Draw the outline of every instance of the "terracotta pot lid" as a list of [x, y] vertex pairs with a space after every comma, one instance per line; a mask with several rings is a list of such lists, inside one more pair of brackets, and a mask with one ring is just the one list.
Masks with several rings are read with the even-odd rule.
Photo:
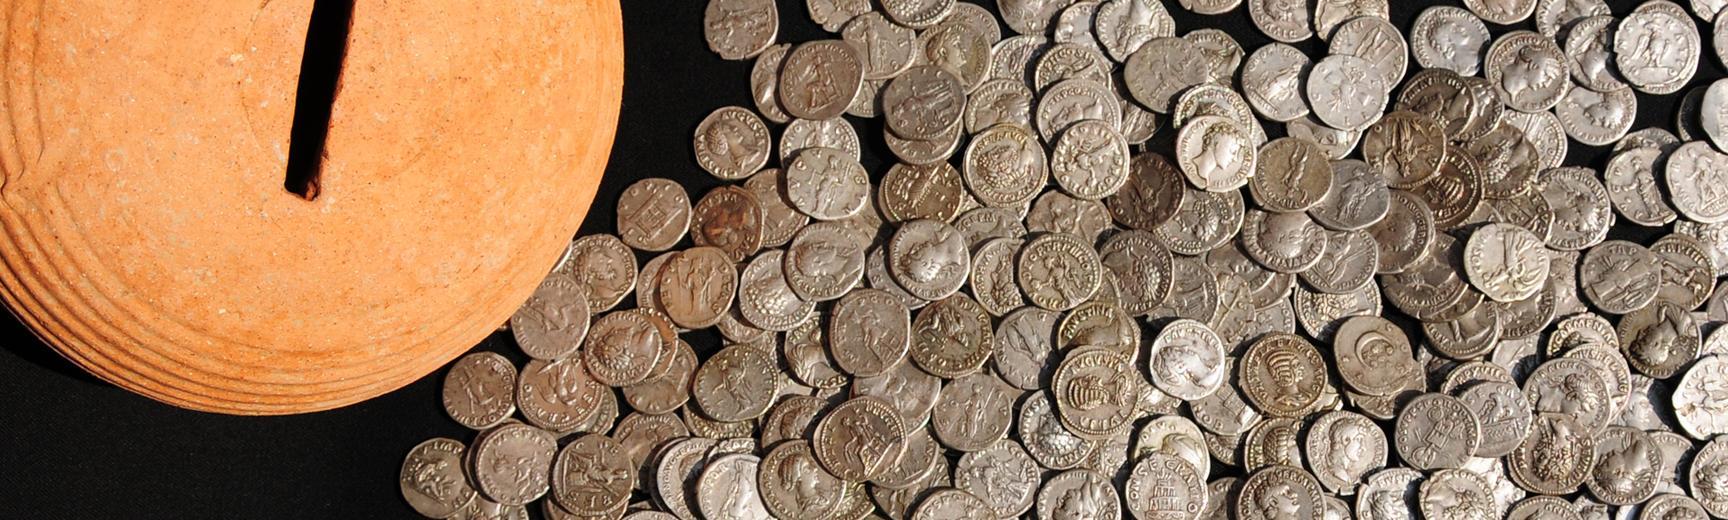
[[469, 348], [504, 322], [557, 260], [585, 214], [605, 166], [617, 122], [623, 63], [620, 12], [612, 0], [470, 2], [452, 0], [356, 1], [324, 144], [318, 196], [309, 201], [285, 190], [285, 171], [313, 0], [234, 2], [120, 0], [108, 2], [12, 2], [7, 23], [0, 94], [0, 296], [21, 321], [70, 361], [119, 386], [176, 406], [234, 414], [287, 414], [339, 407], [385, 393], [423, 376]]

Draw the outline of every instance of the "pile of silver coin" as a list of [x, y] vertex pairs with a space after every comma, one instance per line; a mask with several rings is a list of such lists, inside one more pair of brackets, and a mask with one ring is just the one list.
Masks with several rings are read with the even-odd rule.
[[[708, 0], [704, 29], [709, 48], [726, 60], [754, 60], [748, 80], [755, 107], [720, 107], [697, 124], [692, 146], [699, 167], [726, 183], [698, 196], [670, 179], [638, 180], [617, 197], [616, 233], [580, 237], [508, 325], [529, 363], [477, 352], [453, 363], [442, 388], [448, 415], [479, 433], [468, 442], [437, 437], [411, 450], [401, 470], [401, 491], [413, 508], [431, 518], [526, 518], [531, 505], [550, 519], [1003, 519], [1728, 519], [1728, 316], [1728, 154], [1728, 81], [1694, 81], [1707, 46], [1728, 52], [1725, 0], [1652, 1], [1615, 13], [1601, 0], [1474, 0], [1423, 9], [1407, 29], [1391, 24], [1387, 0], [997, 0], [992, 7], [948, 0], [808, 0], [808, 15], [834, 39], [778, 44], [781, 11], [772, 0]], [[1213, 16], [1241, 8], [1272, 43], [1248, 50], [1220, 29], [1178, 30], [1169, 8]], [[1682, 96], [1671, 128], [1633, 128], [1639, 94]], [[865, 168], [860, 151], [879, 136], [895, 162], [880, 172]], [[1603, 149], [1604, 164], [1564, 164], [1570, 141]], [[713, 328], [726, 344], [700, 356], [680, 335]], [[1289, 45], [1312, 38], [1325, 43], [1318, 58]]]

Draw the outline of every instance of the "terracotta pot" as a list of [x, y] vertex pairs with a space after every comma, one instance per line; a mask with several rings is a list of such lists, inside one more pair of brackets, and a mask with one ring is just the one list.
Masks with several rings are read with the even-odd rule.
[[330, 121], [319, 196], [310, 202], [285, 190], [285, 163], [312, 0], [211, 1], [201, 0], [5, 0], [0, 111], [0, 296], [21, 321], [66, 358], [120, 387], [181, 407], [233, 414], [291, 414], [339, 407], [385, 393], [421, 377], [471, 347], [506, 320], [558, 258], [586, 212], [604, 168], [617, 124], [623, 68], [621, 21], [617, 0], [356, 0], [341, 81]]

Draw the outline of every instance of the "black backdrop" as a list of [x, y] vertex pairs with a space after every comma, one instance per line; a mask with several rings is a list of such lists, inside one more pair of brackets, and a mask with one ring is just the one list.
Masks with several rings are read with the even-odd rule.
[[[436, 435], [471, 440], [472, 434], [445, 417], [438, 396], [442, 369], [398, 391], [344, 409], [300, 416], [243, 418], [180, 410], [122, 391], [87, 375], [52, 352], [9, 315], [0, 324], [0, 472], [0, 519], [124, 518], [129, 519], [323, 519], [418, 518], [400, 498], [396, 481], [401, 458], [414, 444]], [[696, 166], [690, 143], [695, 124], [711, 110], [726, 105], [752, 106], [747, 88], [751, 62], [724, 62], [706, 48], [702, 35], [702, 0], [623, 0], [627, 66], [621, 122], [602, 186], [582, 233], [613, 232], [615, 196], [640, 177], [663, 176], [686, 184], [693, 199], [719, 183]], [[1210, 26], [1227, 31], [1250, 51], [1270, 41], [1251, 26], [1244, 7], [1224, 16], [1196, 16], [1181, 10], [1173, 0], [1166, 0], [1181, 32]], [[808, 19], [803, 0], [780, 0], [782, 43], [829, 37]], [[1637, 127], [1671, 126], [1678, 97], [1640, 95]], [[878, 178], [885, 169], [881, 123], [853, 120], [865, 144], [865, 164]], [[1415, 14], [1427, 5], [1461, 3], [1389, 0], [1393, 22], [1406, 32]], [[1700, 25], [1705, 49], [1695, 86], [1724, 76], [1709, 46], [1711, 27]], [[1573, 144], [1567, 163], [1602, 167], [1605, 151]], [[495, 334], [476, 348], [504, 352], [520, 361], [507, 334]], [[695, 333], [686, 338], [704, 353], [718, 346], [716, 336]], [[1316, 57], [1324, 53], [1323, 44], [1313, 39], [1296, 46]], [[1615, 13], [1623, 16], [1637, 4], [1629, 0], [1612, 0]], [[1167, 131], [1153, 148], [1167, 151]], [[1266, 127], [1274, 136], [1283, 134], [1281, 124]], [[1516, 27], [1490, 27], [1496, 35]], [[993, 9], [995, 0], [978, 0]]]

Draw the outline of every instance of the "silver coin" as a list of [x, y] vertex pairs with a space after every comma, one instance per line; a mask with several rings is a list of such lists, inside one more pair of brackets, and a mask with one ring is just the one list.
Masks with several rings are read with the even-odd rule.
[[1252, 140], [1231, 120], [1218, 116], [1201, 116], [1188, 121], [1181, 129], [1176, 146], [1177, 163], [1191, 184], [1204, 190], [1218, 192], [1234, 190], [1244, 185], [1256, 173], [1257, 155]]
[[1131, 458], [1137, 459], [1147, 454], [1158, 453], [1177, 458], [1189, 464], [1203, 481], [1210, 471], [1210, 457], [1205, 445], [1204, 434], [1194, 422], [1182, 416], [1167, 415], [1156, 418], [1140, 427], [1135, 437], [1135, 445]]
[[1358, 492], [1355, 504], [1358, 516], [1364, 520], [1408, 520], [1416, 517], [1420, 481], [1424, 478], [1423, 474], [1412, 469], [1399, 467], [1381, 470], [1369, 476]]
[[891, 80], [883, 90], [883, 109], [890, 131], [903, 138], [914, 140], [935, 140], [958, 124], [966, 106], [966, 89], [957, 76], [940, 67], [926, 65], [913, 67]]
[[972, 194], [987, 206], [998, 207], [1016, 205], [1032, 200], [1049, 180], [1049, 163], [1036, 135], [1028, 128], [1009, 124], [1002, 124], [990, 128], [974, 136], [967, 148], [963, 160], [962, 177]]
[[1241, 65], [1245, 53], [1239, 43], [1226, 32], [1216, 29], [1198, 29], [1181, 36], [1195, 45], [1203, 53], [1207, 67], [1206, 83], [1223, 85], [1229, 84]]
[[844, 113], [856, 96], [863, 79], [863, 65], [856, 46], [841, 40], [820, 40], [797, 45], [788, 54], [783, 65], [777, 91], [782, 107], [791, 116], [804, 119], [823, 120], [834, 118]]
[[1137, 460], [1125, 486], [1125, 500], [1128, 509], [1136, 519], [1145, 520], [1173, 518], [1193, 518], [1204, 506], [1210, 495], [1203, 479], [1196, 471], [1192, 465], [1178, 457], [1155, 452], [1144, 455]]
[[1322, 502], [1323, 492], [1314, 477], [1302, 469], [1288, 466], [1274, 465], [1253, 473], [1243, 484], [1238, 501], [1235, 505], [1236, 518], [1244, 520], [1266, 520], [1286, 518], [1320, 518], [1323, 506]]
[[986, 82], [973, 91], [968, 98], [963, 118], [966, 131], [975, 134], [998, 124], [1012, 124], [1029, 128], [1032, 124], [1032, 115], [1033, 93], [1024, 83], [1016, 79], [998, 78]]
[[1489, 80], [1508, 106], [1520, 111], [1531, 112], [1546, 110], [1558, 104], [1571, 85], [1567, 72], [1569, 68], [1567, 56], [1554, 41], [1532, 31], [1515, 31], [1499, 37], [1488, 50], [1485, 69]]
[[1101, 7], [1100, 2], [1077, 2], [1069, 5], [1062, 10], [1051, 25], [1052, 40], [1060, 44], [1069, 44], [1087, 48], [1100, 53], [1104, 51], [1094, 34], [1097, 15]]
[[1300, 273], [1313, 267], [1327, 251], [1327, 232], [1304, 213], [1272, 213], [1250, 209], [1243, 225], [1242, 240], [1242, 249], [1249, 257], [1267, 268], [1280, 273]]
[[1001, 438], [982, 450], [970, 452], [962, 456], [954, 469], [954, 483], [957, 488], [982, 498], [996, 515], [1003, 518], [1019, 516], [1032, 508], [1041, 482], [1040, 469], [1018, 442]]
[[[586, 344], [581, 358], [589, 373], [598, 383], [613, 387], [627, 386], [646, 380], [663, 355], [671, 356], [675, 352], [675, 338], [667, 337], [641, 311], [629, 310], [606, 314], [596, 320], [592, 329], [592, 340]], [[665, 349], [670, 344], [674, 350]]]
[[1688, 477], [1689, 486], [1699, 503], [1714, 517], [1721, 517], [1728, 513], [1728, 488], [1723, 485], [1728, 482], [1728, 439], [1718, 438], [1708, 443], [1694, 455]]
[[995, 342], [997, 351], [991, 360], [996, 372], [1005, 382], [1024, 390], [1035, 390], [1047, 383], [1054, 364], [1049, 362], [1053, 350], [1054, 330], [1059, 313], [1033, 307], [1022, 307], [1005, 315], [995, 331]]
[[1158, 307], [1168, 299], [1172, 286], [1173, 258], [1170, 252], [1149, 233], [1142, 231], [1125, 231], [1112, 236], [1098, 250], [1101, 263], [1115, 275], [1123, 309], [1132, 315], [1144, 314]]
[[1015, 259], [1025, 241], [1018, 238], [1002, 238], [991, 240], [978, 247], [971, 263], [972, 271], [970, 279], [971, 292], [982, 307], [992, 316], [1001, 316], [1027, 303], [1018, 284]]
[[657, 300], [671, 321], [684, 328], [704, 328], [718, 323], [732, 305], [738, 282], [735, 269], [723, 251], [713, 247], [698, 247], [680, 252], [665, 263], [656, 284]]
[[1286, 137], [1269, 142], [1260, 148], [1256, 162], [1257, 170], [1247, 184], [1256, 201], [1267, 211], [1285, 213], [1306, 211], [1320, 203], [1332, 185], [1332, 169], [1321, 148], [1311, 142], [1296, 138]]
[[1614, 222], [1609, 193], [1593, 171], [1578, 167], [1564, 167], [1544, 171], [1538, 179], [1538, 190], [1554, 212], [1554, 221], [1548, 233], [1547, 243], [1550, 248], [1571, 251], [1582, 250], [1601, 243]]
[[1708, 517], [1708, 513], [1698, 501], [1685, 495], [1669, 494], [1661, 494], [1653, 498], [1642, 507], [1639, 520], [1652, 520], [1662, 518], [1704, 519]]
[[1207, 191], [1184, 187], [1184, 196], [1179, 209], [1173, 217], [1153, 230], [1157, 240], [1172, 251], [1187, 255], [1198, 255], [1214, 250], [1235, 238], [1240, 231], [1244, 217], [1245, 202], [1239, 191], [1231, 190], [1220, 192]]
[[848, 482], [863, 481], [885, 472], [890, 464], [899, 458], [905, 447], [903, 440], [906, 429], [899, 416], [887, 402], [874, 397], [858, 397], [849, 400], [835, 408], [819, 422], [812, 438], [817, 460], [832, 474]]
[[728, 454], [717, 457], [704, 466], [695, 486], [696, 502], [703, 517], [714, 520], [744, 520], [770, 518], [760, 490], [758, 478], [761, 459], [754, 455], [744, 454]]
[[1728, 387], [1728, 360], [1719, 356], [1708, 356], [1700, 359], [1688, 369], [1674, 390], [1672, 406], [1679, 423], [1688, 436], [1698, 439], [1707, 439], [1728, 431], [1728, 417], [1718, 409], [1724, 404], [1712, 397]]
[[1224, 372], [1224, 347], [1222, 342], [1210, 328], [1198, 321], [1182, 319], [1165, 325], [1153, 342], [1151, 351], [1147, 356], [1152, 381], [1160, 389], [1178, 398], [1189, 401], [1201, 399], [1215, 392], [1228, 377]]
[[1307, 55], [1294, 47], [1275, 43], [1258, 48], [1250, 54], [1243, 68], [1241, 80], [1245, 97], [1254, 110], [1268, 119], [1279, 121], [1292, 121], [1309, 114], [1310, 110], [1307, 99], [1303, 94], [1311, 61]]
[[1072, 126], [1086, 120], [1099, 120], [1114, 128], [1119, 127], [1122, 118], [1120, 101], [1110, 89], [1096, 82], [1085, 79], [1068, 79], [1045, 88], [1036, 108], [1035, 122], [1039, 135], [1047, 142], [1055, 141], [1058, 136]]
[[1375, 64], [1359, 57], [1344, 55], [1331, 55], [1314, 64], [1306, 83], [1306, 94], [1316, 117], [1331, 127], [1348, 130], [1362, 130], [1377, 120], [1389, 101], [1388, 97], [1391, 87], [1383, 78], [1375, 73]]
[[662, 178], [650, 178], [633, 183], [619, 195], [617, 206], [617, 226], [620, 238], [625, 244], [637, 249], [647, 251], [664, 251], [669, 249], [683, 238], [689, 227], [692, 210], [690, 201], [682, 186], [673, 181]]
[[970, 261], [964, 238], [951, 226], [935, 220], [921, 219], [907, 222], [897, 231], [888, 245], [887, 256], [890, 272], [901, 286], [913, 295], [926, 300], [938, 300], [954, 293], [965, 282], [970, 271]]
[[1692, 315], [1683, 308], [1668, 302], [1658, 302], [1630, 312], [1622, 317], [1617, 330], [1621, 338], [1621, 347], [1631, 367], [1639, 372], [1654, 378], [1666, 379], [1678, 373], [1680, 369], [1695, 359], [1701, 347], [1701, 341], [1698, 327]]
[[1251, 22], [1264, 34], [1276, 41], [1286, 43], [1295, 43], [1312, 37], [1314, 32], [1310, 24], [1312, 18], [1308, 3], [1297, 0], [1246, 0]]
[[1415, 468], [1428, 470], [1461, 467], [1476, 450], [1480, 441], [1480, 421], [1466, 403], [1450, 396], [1430, 393], [1422, 395], [1410, 401], [1398, 415], [1395, 431], [1395, 445], [1400, 458]]
[[1653, 300], [1660, 287], [1659, 259], [1647, 249], [1631, 242], [1615, 240], [1604, 242], [1589, 250], [1584, 256], [1579, 268], [1580, 282], [1589, 301], [1605, 311], [1616, 314], [1623, 314], [1642, 308]]
[[522, 505], [537, 499], [549, 490], [549, 477], [558, 445], [552, 435], [544, 430], [511, 420], [477, 437], [469, 454], [473, 482], [477, 490], [495, 502], [506, 505]]
[[743, 107], [723, 107], [712, 112], [697, 127], [694, 140], [698, 164], [711, 174], [722, 180], [738, 180], [749, 176], [762, 168], [766, 163], [771, 154], [772, 143], [768, 129], [758, 116]]
[[795, 518], [825, 517], [840, 508], [844, 492], [842, 481], [822, 468], [817, 461], [810, 443], [801, 439], [778, 444], [762, 457], [757, 477], [760, 495], [766, 509], [777, 517]]
[[997, 4], [1005, 25], [1017, 33], [1027, 35], [1042, 35], [1048, 33], [1047, 29], [1061, 10], [1073, 2], [1069, 0], [1008, 0]]
[[1703, 142], [1694, 141], [1681, 146], [1668, 158], [1665, 173], [1666, 182], [1673, 206], [1681, 215], [1692, 221], [1707, 224], [1728, 222], [1728, 190], [1728, 155], [1721, 154]]
[[1656, 181], [1656, 167], [1663, 154], [1661, 149], [1654, 147], [1631, 148], [1613, 155], [1603, 173], [1604, 183], [1610, 200], [1620, 215], [1629, 221], [1646, 226], [1662, 226], [1676, 219], [1676, 214], [1662, 193]]
[[452, 364], [445, 376], [442, 391], [443, 404], [448, 415], [462, 425], [472, 429], [485, 430], [497, 425], [512, 416], [517, 406], [513, 393], [517, 375], [517, 369], [509, 360], [498, 354], [490, 352], [476, 352], [462, 357]]
[[990, 317], [975, 301], [963, 294], [956, 294], [922, 308], [912, 323], [913, 336], [909, 356], [917, 366], [930, 374], [945, 378], [955, 378], [974, 372], [988, 360], [994, 349]]
[[1601, 93], [1583, 88], [1571, 88], [1554, 110], [1567, 134], [1585, 145], [1601, 146], [1613, 143], [1629, 131], [1637, 111], [1637, 100], [1631, 90], [1625, 90], [1609, 93]]
[[1129, 145], [1113, 127], [1104, 121], [1087, 120], [1072, 125], [1062, 133], [1052, 148], [1049, 166], [1055, 180], [1064, 190], [1077, 197], [1096, 200], [1116, 192], [1129, 178]]
[[1070, 309], [1084, 302], [1092, 296], [1101, 280], [1103, 268], [1096, 253], [1090, 245], [1073, 236], [1059, 233], [1049, 233], [1031, 240], [1021, 249], [1016, 265], [1017, 281], [1031, 303], [1043, 308], [1060, 311]]
[[1607, 425], [1613, 409], [1608, 396], [1608, 386], [1589, 363], [1575, 358], [1558, 358], [1544, 363], [1531, 372], [1524, 384], [1525, 393], [1532, 403], [1534, 412], [1539, 416], [1547, 414], [1566, 416], [1582, 435], [1591, 435]]
[[1480, 475], [1472, 471], [1461, 469], [1443, 469], [1428, 476], [1420, 485], [1418, 508], [1424, 518], [1451, 518], [1466, 519], [1499, 517], [1493, 498], [1491, 484]]
[[1490, 224], [1475, 231], [1466, 243], [1463, 266], [1473, 285], [1491, 299], [1502, 302], [1517, 301], [1527, 299], [1543, 288], [1548, 275], [1549, 259], [1539, 237], [1524, 228], [1508, 224]]
[[779, 30], [778, 10], [773, 0], [709, 0], [704, 13], [704, 32], [709, 48], [723, 59], [742, 60], [755, 56], [773, 44]]
[[1322, 415], [1309, 426], [1304, 446], [1310, 466], [1314, 468], [1317, 481], [1326, 489], [1341, 494], [1352, 494], [1367, 474], [1384, 467], [1390, 450], [1384, 432], [1366, 416], [1346, 411], [1334, 411]]
[[415, 511], [429, 518], [447, 518], [455, 516], [465, 510], [477, 497], [464, 475], [463, 463], [466, 447], [459, 441], [438, 436], [416, 445], [405, 458], [399, 474], [399, 483], [402, 496]]
[[1111, 218], [1107, 207], [1098, 201], [1075, 198], [1063, 192], [1051, 190], [1039, 196], [1024, 216], [1026, 229], [1032, 233], [1063, 233], [1077, 237], [1088, 243], [1095, 243], [1105, 230], [1111, 228]]
[[1424, 68], [1445, 69], [1464, 75], [1474, 75], [1479, 69], [1482, 58], [1490, 41], [1488, 29], [1479, 18], [1464, 9], [1453, 6], [1433, 6], [1425, 9], [1415, 18], [1410, 33], [1410, 46], [1416, 62]]
[[604, 387], [589, 375], [581, 360], [573, 358], [555, 362], [531, 361], [523, 368], [514, 388], [515, 398], [524, 418], [535, 425], [554, 432], [568, 432], [578, 430], [602, 412], [603, 397], [610, 397]]
[[970, 25], [954, 23], [944, 23], [925, 30], [919, 34], [919, 45], [923, 51], [923, 61], [953, 73], [967, 91], [975, 88], [987, 78], [991, 65], [991, 46], [994, 42], [989, 35], [976, 31]]
[[819, 222], [803, 228], [783, 255], [785, 277], [788, 285], [801, 301], [812, 302], [826, 301], [837, 299], [853, 289], [863, 278], [865, 253], [863, 249], [869, 240], [842, 224], [831, 222]]
[[943, 488], [936, 490], [925, 497], [916, 508], [910, 518], [916, 520], [996, 520], [988, 502], [965, 491], [953, 488]]
[[860, 378], [883, 374], [903, 360], [910, 345], [910, 320], [908, 310], [893, 294], [875, 289], [859, 289], [846, 294], [835, 306], [829, 323], [831, 350], [837, 367]]
[[1185, 39], [1173, 37], [1151, 39], [1139, 47], [1125, 62], [1123, 72], [1128, 89], [1134, 100], [1154, 112], [1168, 113], [1180, 92], [1205, 82], [1207, 68], [1204, 57], [1197, 46]]
[[[1407, 44], [1402, 33], [1383, 16], [1364, 15], [1340, 20], [1329, 41], [1328, 53], [1348, 55], [1367, 60], [1381, 78], [1384, 85], [1397, 85], [1404, 78], [1408, 61]], [[1321, 6], [1333, 5], [1329, 2], [1321, 2]], [[1321, 11], [1317, 9], [1316, 17], [1321, 16]], [[1326, 34], [1326, 30], [1321, 30], [1320, 34]]]
[[1111, 58], [1119, 62], [1126, 62], [1140, 48], [1152, 39], [1174, 36], [1174, 20], [1161, 2], [1146, 0], [1106, 0], [1098, 6], [1094, 26], [1098, 42]]
[[1699, 64], [1702, 44], [1696, 25], [1681, 6], [1665, 0], [1654, 0], [1640, 5], [1623, 19], [1616, 31], [1614, 46], [1616, 67], [1634, 88], [1653, 94], [1673, 94], [1689, 83]]
[[1316, 36], [1323, 40], [1335, 38], [1340, 26], [1350, 20], [1358, 18], [1377, 18], [1385, 21], [1389, 16], [1389, 6], [1387, 0], [1331, 0], [1315, 4], [1313, 11], [1313, 29]]
[[862, 78], [869, 80], [885, 80], [893, 78], [913, 66], [920, 52], [915, 30], [893, 23], [880, 13], [867, 9], [846, 23], [841, 33], [843, 39], [856, 47], [863, 66]]
[[1116, 490], [1109, 480], [1096, 472], [1085, 469], [1076, 469], [1054, 475], [1044, 482], [1038, 492], [1036, 510], [1038, 519], [1059, 520], [1077, 520], [1081, 519], [1104, 520], [1121, 520], [1120, 499]]

